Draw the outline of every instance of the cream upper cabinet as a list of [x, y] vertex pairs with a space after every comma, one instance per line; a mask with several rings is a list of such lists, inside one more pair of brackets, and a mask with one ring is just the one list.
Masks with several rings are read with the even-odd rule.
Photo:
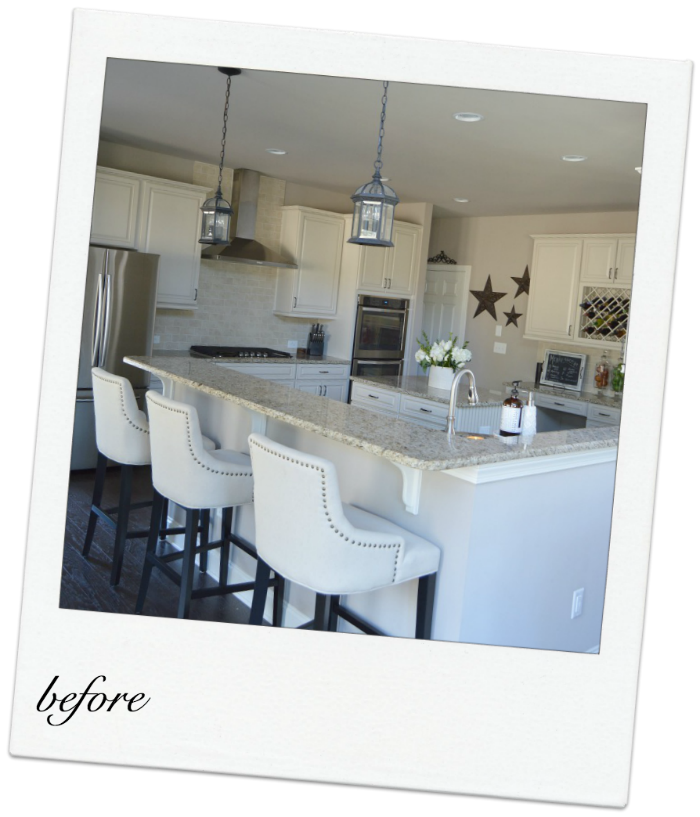
[[575, 318], [575, 309], [578, 290], [578, 283], [582, 252], [582, 239], [572, 237], [535, 238], [533, 256], [529, 297], [524, 338], [572, 342]]
[[580, 280], [582, 284], [618, 284], [631, 283], [632, 277], [635, 242], [635, 235], [613, 236], [599, 236], [583, 237], [583, 247]]
[[402, 222], [394, 222], [392, 237], [394, 247], [389, 248], [357, 245], [359, 252], [357, 260], [358, 270], [357, 286], [360, 291], [389, 293], [398, 296], [414, 296], [418, 278], [420, 242], [423, 227]]
[[132, 249], [136, 249], [140, 182], [139, 178], [106, 168], [98, 168], [95, 185], [90, 242], [96, 244]]
[[97, 171], [90, 242], [115, 247], [122, 247], [160, 255], [157, 300], [157, 307], [164, 308], [195, 309], [197, 302], [201, 247], [198, 241], [201, 221], [201, 207], [208, 192], [206, 188], [108, 168], [98, 167]]
[[327, 317], [336, 315], [345, 219], [342, 215], [300, 206], [285, 206], [283, 210], [281, 248], [282, 254], [294, 259], [298, 269], [278, 269], [274, 310], [275, 314], [297, 317]]
[[160, 255], [157, 303], [158, 307], [187, 309], [196, 308], [199, 281], [201, 246], [199, 242], [201, 219], [201, 210], [207, 191], [201, 187], [158, 180], [143, 180], [141, 186], [140, 223], [138, 250]]

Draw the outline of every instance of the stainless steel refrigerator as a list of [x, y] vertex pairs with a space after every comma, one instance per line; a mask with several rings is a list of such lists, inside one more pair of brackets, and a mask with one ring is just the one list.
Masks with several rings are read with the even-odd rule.
[[150, 355], [152, 351], [159, 255], [93, 246], [90, 246], [83, 317], [71, 462], [71, 470], [95, 468], [97, 457], [95, 434], [94, 401], [92, 390], [91, 370], [94, 365], [130, 380], [140, 404], [148, 387], [150, 374], [125, 364], [123, 360], [125, 355]]

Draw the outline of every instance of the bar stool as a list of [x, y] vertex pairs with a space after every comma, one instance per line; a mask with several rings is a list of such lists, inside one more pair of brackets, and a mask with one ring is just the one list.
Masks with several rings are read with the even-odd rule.
[[[249, 456], [232, 450], [207, 451], [203, 443], [197, 411], [193, 406], [166, 398], [150, 390], [146, 395], [150, 421], [152, 469], [154, 493], [150, 530], [140, 588], [136, 605], [136, 613], [142, 612], [153, 567], [157, 568], [180, 587], [177, 617], [189, 618], [191, 599], [248, 591], [254, 588], [254, 582], [227, 584], [230, 543], [257, 559], [255, 546], [232, 533], [233, 508], [253, 501], [253, 476]], [[160, 556], [155, 553], [162, 505], [168, 499], [186, 510], [184, 551]], [[216, 587], [193, 589], [194, 555], [214, 548], [221, 548], [219, 583]], [[213, 542], [206, 540], [197, 546], [198, 517], [202, 509], [222, 509], [222, 524], [221, 539]], [[285, 582], [276, 576], [268, 585], [275, 588], [275, 619], [281, 625], [282, 599]], [[182, 558], [182, 570], [179, 575], [170, 565], [171, 561]]]
[[341, 501], [335, 466], [329, 461], [283, 446], [258, 433], [248, 437], [255, 481], [255, 517], [258, 563], [250, 624], [261, 625], [270, 570], [315, 592], [316, 598], [314, 629], [337, 630], [337, 618], [342, 618], [365, 633], [379, 635], [385, 634], [340, 604], [340, 596], [368, 592], [418, 578], [415, 638], [430, 639], [436, 578], [440, 557], [439, 547], [381, 517]]
[[[116, 531], [110, 579], [110, 584], [114, 586], [119, 583], [126, 541], [133, 538], [145, 538], [150, 530], [128, 530], [130, 511], [153, 505], [151, 500], [131, 504], [133, 467], [151, 465], [149, 424], [145, 413], [139, 409], [129, 380], [96, 367], [92, 369], [92, 378], [95, 412], [96, 441], [98, 450], [98, 456], [91, 508], [82, 555], [88, 558], [98, 519], [103, 521]], [[121, 466], [119, 504], [112, 509], [101, 506], [108, 459]], [[167, 528], [167, 506], [163, 508], [160, 534], [184, 532], [184, 528]], [[216, 447], [214, 441], [206, 437], [205, 446], [210, 450]], [[200, 564], [201, 569], [206, 569], [206, 564]]]

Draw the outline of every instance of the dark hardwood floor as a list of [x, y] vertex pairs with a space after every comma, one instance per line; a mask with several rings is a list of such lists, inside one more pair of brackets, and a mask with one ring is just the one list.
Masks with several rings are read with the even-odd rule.
[[[64, 608], [114, 613], [133, 614], [144, 560], [146, 540], [134, 538], [127, 541], [120, 583], [115, 588], [109, 585], [115, 531], [99, 520], [88, 559], [81, 556], [91, 503], [95, 471], [76, 471], [71, 474], [69, 489], [60, 599], [60, 607]], [[250, 610], [234, 594], [193, 600], [190, 619], [232, 623], [247, 623]], [[143, 615], [176, 617], [178, 594], [178, 587], [158, 571], [153, 570]], [[132, 502], [149, 500], [152, 495], [149, 466], [134, 469], [133, 495]], [[108, 468], [102, 507], [115, 507], [118, 503], [120, 468]], [[147, 529], [150, 521], [150, 508], [134, 510], [130, 516], [129, 529]], [[196, 569], [194, 587], [216, 586], [215, 580]], [[209, 552], [210, 564], [218, 564], [218, 549]], [[179, 571], [180, 560], [176, 560], [170, 565]]]

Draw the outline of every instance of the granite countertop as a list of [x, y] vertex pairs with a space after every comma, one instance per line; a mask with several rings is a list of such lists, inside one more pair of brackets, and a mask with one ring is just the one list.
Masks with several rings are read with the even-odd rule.
[[[404, 394], [437, 402], [449, 404], [450, 396], [450, 391], [428, 387], [428, 376], [376, 376], [372, 377], [352, 375], [350, 379], [355, 382], [362, 383], [379, 388], [384, 388]], [[468, 402], [468, 379], [464, 376], [460, 382], [457, 398], [457, 407], [472, 407], [501, 405], [504, 397], [504, 387], [494, 388], [482, 387], [477, 382], [477, 392], [479, 396], [479, 402], [474, 404]]]
[[239, 357], [229, 357], [213, 358], [199, 353], [187, 351], [180, 352], [159, 352], [158, 356], [178, 357], [192, 358], [203, 360], [215, 361], [221, 363], [250, 364], [297, 364], [330, 365], [330, 364], [341, 365], [350, 365], [352, 360], [344, 359], [340, 359], [324, 355], [320, 356], [309, 356], [297, 357], [295, 354], [290, 357], [247, 357], [243, 358]]
[[211, 361], [187, 356], [157, 356], [146, 357], [126, 357], [125, 361], [137, 367], [219, 398], [230, 401], [251, 410], [383, 457], [397, 464], [423, 470], [444, 470], [549, 455], [616, 447], [619, 428], [582, 429], [538, 434], [528, 440], [518, 437], [471, 440], [458, 436], [449, 438], [445, 432], [425, 428], [416, 424], [388, 417], [354, 406], [307, 393], [215, 365]]
[[522, 382], [519, 388], [520, 395], [525, 403], [527, 399], [527, 392], [532, 391], [536, 393], [547, 394], [558, 397], [577, 401], [591, 403], [608, 407], [620, 409], [622, 402], [621, 396], [617, 398], [611, 395], [606, 395], [600, 396], [597, 391], [573, 391], [541, 385], [537, 386], [534, 382]]

